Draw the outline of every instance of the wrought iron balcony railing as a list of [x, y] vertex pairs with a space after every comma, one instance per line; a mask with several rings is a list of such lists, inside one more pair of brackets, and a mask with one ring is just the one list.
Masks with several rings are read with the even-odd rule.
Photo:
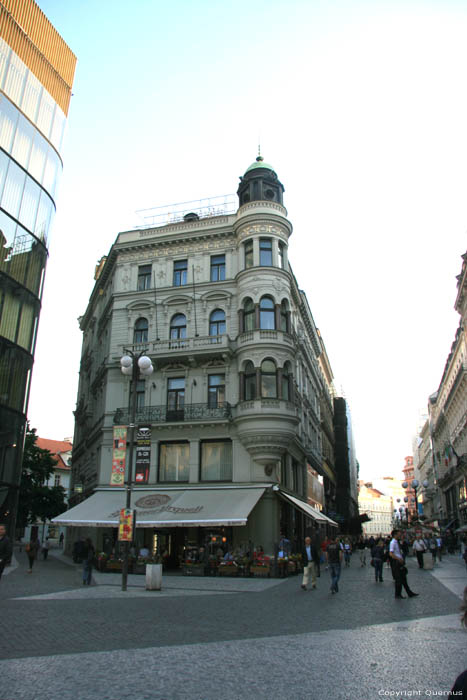
[[[186, 404], [183, 408], [173, 409], [166, 405], [160, 406], [147, 406], [137, 409], [136, 414], [136, 422], [139, 424], [154, 424], [174, 422], [208, 421], [211, 420], [229, 420], [231, 416], [231, 406], [227, 401], [213, 406], [208, 404], [200, 403]], [[128, 425], [130, 421], [130, 415], [128, 407], [116, 409], [114, 420], [114, 424], [119, 425]]]

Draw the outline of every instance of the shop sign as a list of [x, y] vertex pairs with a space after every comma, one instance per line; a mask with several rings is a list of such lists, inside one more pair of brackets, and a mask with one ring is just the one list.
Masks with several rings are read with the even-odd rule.
[[113, 431], [112, 469], [110, 483], [111, 486], [123, 486], [124, 484], [126, 464], [126, 452], [127, 430], [126, 426], [114, 426]]
[[151, 428], [147, 426], [140, 426], [137, 431], [136, 442], [135, 480], [135, 483], [140, 484], [147, 484], [149, 480], [150, 459], [151, 453]]
[[119, 533], [118, 537], [119, 541], [129, 542], [133, 542], [133, 536], [135, 524], [135, 511], [131, 509], [124, 508], [120, 510], [119, 525]]

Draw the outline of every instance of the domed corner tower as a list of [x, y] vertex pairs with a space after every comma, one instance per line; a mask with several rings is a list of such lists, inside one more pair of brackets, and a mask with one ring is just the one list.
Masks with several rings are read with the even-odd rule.
[[237, 192], [240, 207], [254, 201], [262, 201], [275, 202], [283, 206], [283, 196], [284, 188], [272, 166], [266, 163], [261, 155], [258, 155], [255, 162], [248, 167], [243, 177], [240, 178], [240, 183]]

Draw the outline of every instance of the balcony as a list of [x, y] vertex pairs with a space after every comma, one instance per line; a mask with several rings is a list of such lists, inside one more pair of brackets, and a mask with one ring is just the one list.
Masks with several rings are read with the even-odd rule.
[[[143, 425], [145, 424], [152, 425], [164, 423], [210, 422], [215, 421], [226, 421], [231, 419], [231, 406], [227, 401], [214, 407], [207, 404], [196, 403], [192, 404], [186, 404], [183, 408], [177, 409], [171, 409], [167, 405], [159, 406], [147, 406], [137, 409], [135, 420], [137, 424]], [[128, 408], [124, 407], [116, 410], [114, 418], [114, 424], [119, 425], [128, 425], [130, 422], [130, 414]]]
[[247, 344], [253, 343], [257, 344], [266, 343], [279, 343], [294, 347], [294, 340], [291, 335], [281, 330], [265, 329], [255, 330], [245, 331], [238, 336], [238, 346], [239, 348]]
[[182, 359], [188, 357], [193, 358], [197, 356], [229, 356], [233, 354], [232, 342], [227, 334], [212, 336], [202, 336], [186, 338], [170, 339], [150, 341], [144, 344], [125, 345], [121, 347], [122, 355], [125, 350], [131, 350], [136, 353], [145, 350], [150, 357], [157, 359], [167, 357]]

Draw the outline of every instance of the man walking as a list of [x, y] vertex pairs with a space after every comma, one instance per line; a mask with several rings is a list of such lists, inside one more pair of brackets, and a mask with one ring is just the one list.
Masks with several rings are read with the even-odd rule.
[[326, 553], [327, 561], [330, 570], [331, 580], [331, 592], [334, 594], [339, 592], [338, 583], [341, 571], [341, 563], [343, 554], [338, 537], [332, 537], [327, 547]]
[[0, 526], [0, 579], [6, 565], [10, 562], [12, 555], [12, 547], [10, 539], [6, 536], [6, 528], [2, 523]]
[[426, 546], [424, 541], [422, 538], [420, 533], [417, 533], [417, 536], [413, 544], [413, 549], [416, 555], [418, 563], [420, 569], [424, 569], [424, 560], [423, 555], [426, 550]]
[[312, 543], [311, 539], [308, 535], [305, 539], [305, 544], [302, 550], [303, 574], [303, 578], [301, 588], [306, 592], [310, 574], [311, 576], [312, 589], [316, 589], [316, 580], [317, 568], [319, 561], [319, 555], [316, 546]]
[[414, 597], [419, 595], [418, 593], [414, 593], [410, 588], [407, 581], [407, 569], [405, 566], [404, 559], [399, 544], [399, 539], [401, 532], [396, 529], [392, 531], [392, 540], [391, 540], [389, 553], [393, 577], [395, 581], [395, 599], [401, 599], [406, 597], [402, 595], [402, 586], [405, 589], [409, 597]]

